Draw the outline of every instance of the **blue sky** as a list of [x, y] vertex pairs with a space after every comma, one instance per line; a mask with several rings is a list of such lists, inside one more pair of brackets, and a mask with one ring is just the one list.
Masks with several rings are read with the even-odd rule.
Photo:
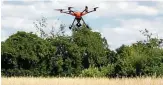
[[[34, 0], [26, 1], [28, 0], [14, 1], [9, 1], [5, 0], [2, 2], [1, 19], [2, 17], [1, 41], [2, 41], [6, 40], [9, 36], [18, 31], [25, 31], [29, 32], [31, 31], [36, 32], [36, 29], [33, 24], [34, 21], [41, 18], [41, 16], [44, 16], [48, 18], [48, 26], [45, 30], [47, 33], [51, 28], [51, 26], [55, 26], [57, 29], [57, 26], [61, 23], [63, 23], [67, 25], [66, 33], [69, 34], [72, 32], [68, 29], [68, 27], [72, 22], [74, 18], [74, 17], [65, 14], [61, 14], [58, 12], [53, 10], [53, 9], [62, 8], [67, 8], [68, 6], [72, 6], [76, 8], [78, 10], [82, 10], [87, 5], [90, 9], [94, 7], [98, 6], [99, 8], [96, 12], [89, 14], [83, 17], [92, 29], [93, 31], [97, 31], [101, 33], [102, 37], [106, 37], [111, 49], [113, 49], [117, 48], [123, 44], [129, 45], [132, 43], [137, 42], [135, 41], [146, 39], [140, 34], [139, 30], [142, 30], [146, 28], [151, 32], [155, 34], [154, 36], [157, 36], [163, 38], [163, 2], [155, 1], [124, 1], [126, 0], [121, 1], [99, 0], [84, 0], [80, 1], [74, 0], [46, 0], [38, 1]], [[56, 20], [59, 19], [59, 21]]]

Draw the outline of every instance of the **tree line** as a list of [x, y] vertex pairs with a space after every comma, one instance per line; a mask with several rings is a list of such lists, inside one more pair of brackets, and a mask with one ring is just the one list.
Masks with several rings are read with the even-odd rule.
[[[37, 26], [41, 34], [41, 37], [31, 32], [27, 32], [19, 31], [11, 36], [6, 40], [1, 42], [1, 75], [4, 76], [45, 76], [43, 77], [50, 76], [58, 76], [63, 77], [61, 76], [78, 77], [125, 77], [148, 76], [163, 76], [163, 49], [161, 45], [163, 44], [163, 39], [152, 38], [148, 30], [143, 30], [142, 34], [147, 37], [147, 40], [142, 41], [138, 41], [130, 45], [123, 45], [115, 50], [110, 49], [106, 39], [98, 32], [94, 32], [90, 29], [88, 29], [84, 26], [77, 30], [72, 30], [72, 35], [70, 36], [64, 34], [64, 27], [62, 24], [58, 33], [54, 35], [53, 32], [51, 36], [47, 36], [43, 30], [38, 26]], [[42, 28], [45, 25], [40, 24]]]

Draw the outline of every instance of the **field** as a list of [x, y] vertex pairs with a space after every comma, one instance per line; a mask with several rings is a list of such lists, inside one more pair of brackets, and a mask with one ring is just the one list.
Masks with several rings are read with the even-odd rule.
[[2, 85], [163, 85], [163, 78], [150, 78], [152, 77], [144, 78], [116, 78], [112, 79], [106, 78], [44, 78], [38, 77], [40, 78], [28, 77], [29, 78], [25, 77], [16, 77], [6, 78], [2, 77]]

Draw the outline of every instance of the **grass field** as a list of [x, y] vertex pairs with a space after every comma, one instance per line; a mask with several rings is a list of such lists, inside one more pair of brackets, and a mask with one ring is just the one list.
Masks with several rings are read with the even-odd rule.
[[25, 77], [16, 77], [6, 78], [2, 77], [2, 83], [0, 84], [5, 85], [163, 85], [163, 78], [149, 78], [151, 77], [145, 78], [117, 78], [112, 79], [106, 78], [39, 78], [27, 77], [29, 78]]

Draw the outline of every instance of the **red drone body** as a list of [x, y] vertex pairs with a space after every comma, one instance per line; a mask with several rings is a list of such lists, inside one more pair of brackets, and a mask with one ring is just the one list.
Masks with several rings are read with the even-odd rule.
[[86, 6], [84, 10], [82, 12], [76, 11], [71, 10], [71, 8], [74, 8], [72, 7], [68, 7], [68, 11], [62, 11], [65, 9], [57, 9], [55, 10], [62, 12], [60, 13], [65, 13], [70, 15], [75, 16], [75, 18], [72, 24], [69, 28], [71, 29], [74, 24], [75, 20], [77, 20], [77, 22], [76, 26], [79, 27], [81, 26], [80, 21], [81, 19], [86, 26], [88, 27], [86, 28], [89, 28], [88, 25], [86, 25], [86, 24], [82, 17], [83, 16], [89, 13], [96, 11], [96, 10], [98, 7], [93, 8], [93, 10], [89, 11], [88, 12], [88, 7]]
[[80, 18], [87, 13], [77, 12], [73, 12], [75, 13], [71, 13], [69, 14], [76, 17], [74, 18]]

